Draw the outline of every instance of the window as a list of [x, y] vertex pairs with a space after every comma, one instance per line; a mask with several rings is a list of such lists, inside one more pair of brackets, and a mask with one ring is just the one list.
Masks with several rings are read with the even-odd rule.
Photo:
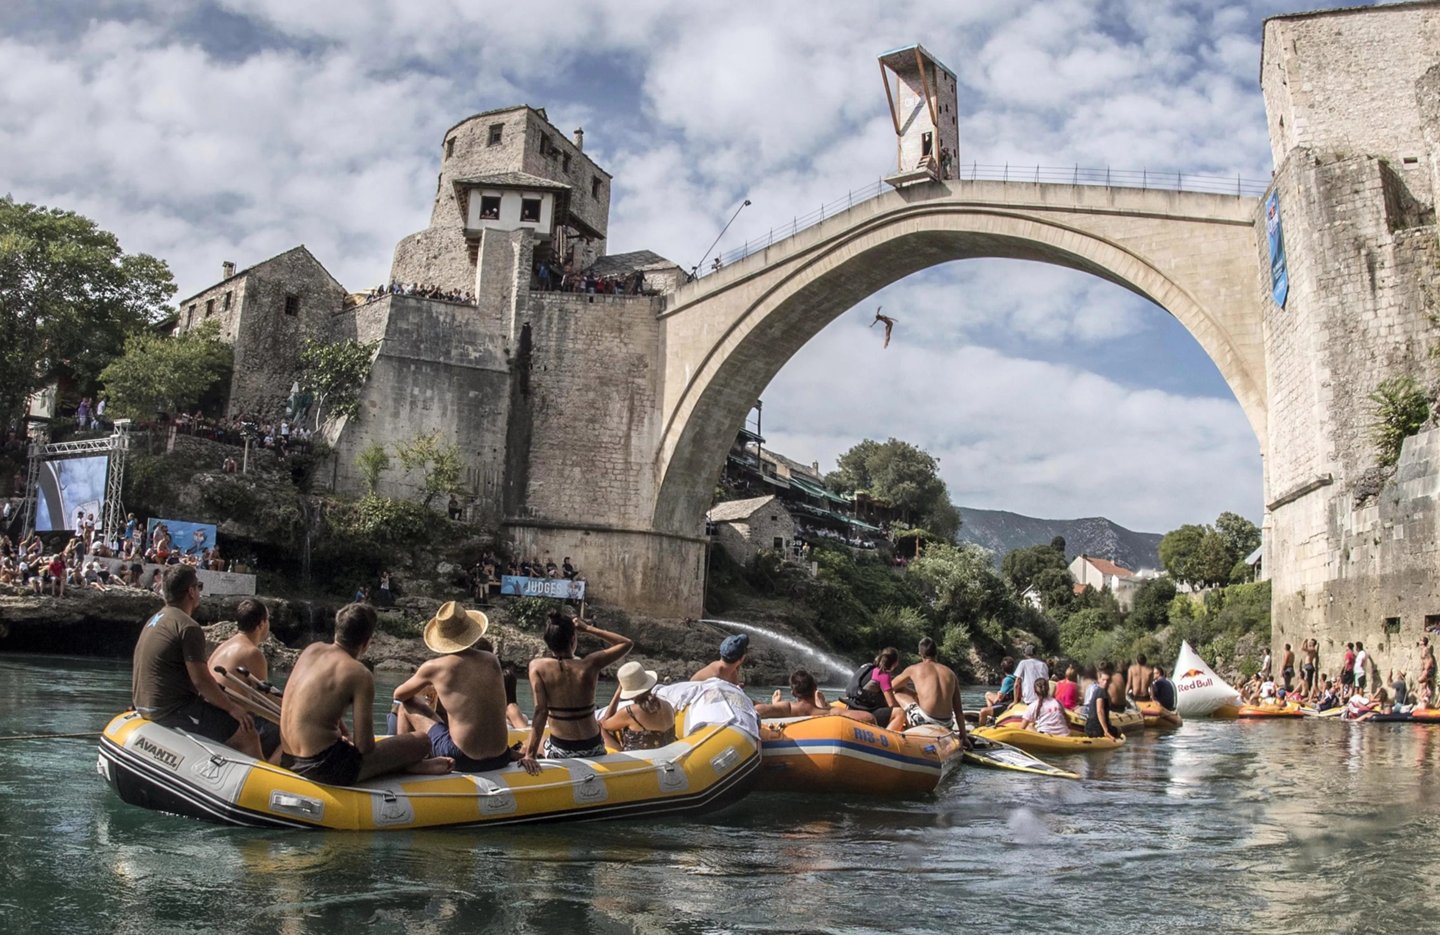
[[227, 311], [231, 308], [232, 295], [232, 291], [228, 291], [223, 295], [222, 309]]
[[192, 303], [188, 309], [188, 316], [187, 320], [193, 320], [197, 309], [197, 304]]
[[537, 198], [522, 198], [520, 218], [521, 222], [539, 223], [541, 218], [541, 199]]
[[922, 157], [928, 157], [932, 154], [933, 148], [933, 134], [929, 131], [922, 133]]
[[773, 537], [773, 547], [775, 551], [783, 552], [784, 546], [784, 541], [782, 537]]
[[212, 316], [214, 312], [214, 299], [207, 299], [205, 303], [205, 317], [208, 318]]
[[549, 137], [543, 133], [539, 135], [538, 140], [539, 151], [541, 155], [548, 155], [551, 151], [551, 145]]
[[1401, 629], [1401, 617], [1388, 617], [1384, 619], [1384, 632], [1388, 635], [1394, 635], [1399, 633]]
[[449, 158], [453, 156], [455, 141], [453, 137], [445, 140], [445, 158]]
[[601, 179], [597, 176], [592, 176], [591, 190], [592, 198], [599, 198], [601, 187]]
[[568, 172], [570, 169], [571, 157], [569, 153], [562, 153], [561, 158], [563, 171]]
[[498, 220], [500, 216], [501, 199], [499, 195], [482, 195], [480, 201], [480, 210], [479, 215], [482, 220]]
[[493, 124], [489, 126], [488, 137], [488, 145], [493, 146], [502, 143], [504, 124]]
[[1440, 614], [1429, 614], [1424, 616], [1424, 629], [1425, 633], [1430, 634], [1440, 633]]
[[299, 299], [298, 295], [291, 293], [286, 293], [284, 303], [284, 311], [287, 316], [297, 316], [299, 309]]

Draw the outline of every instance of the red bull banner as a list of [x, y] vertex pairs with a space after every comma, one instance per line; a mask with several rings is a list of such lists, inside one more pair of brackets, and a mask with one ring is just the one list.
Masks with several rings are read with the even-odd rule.
[[1238, 703], [1238, 692], [1215, 673], [1187, 642], [1182, 642], [1182, 646], [1174, 666], [1174, 681], [1177, 693], [1177, 711], [1184, 717], [1204, 717], [1215, 713], [1221, 707]]

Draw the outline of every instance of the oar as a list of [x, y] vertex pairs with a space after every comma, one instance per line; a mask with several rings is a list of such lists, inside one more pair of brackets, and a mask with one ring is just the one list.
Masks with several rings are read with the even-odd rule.
[[100, 735], [101, 731], [93, 730], [92, 731], [65, 733], [47, 733], [27, 734], [0, 736], [0, 742], [40, 740], [49, 739], [69, 739], [92, 738]]
[[268, 697], [252, 687], [238, 676], [228, 671], [222, 666], [215, 666], [215, 671], [221, 674], [225, 681], [221, 686], [229, 689], [237, 698], [243, 698], [265, 713], [262, 715], [278, 724], [280, 715], [280, 708]]
[[262, 680], [255, 676], [245, 666], [236, 666], [234, 670], [247, 680], [253, 687], [262, 692], [272, 696], [283, 697], [283, 691], [268, 681]]

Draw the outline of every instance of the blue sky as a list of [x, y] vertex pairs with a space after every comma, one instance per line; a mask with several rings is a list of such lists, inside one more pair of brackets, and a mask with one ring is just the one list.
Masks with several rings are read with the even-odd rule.
[[[602, 0], [582, 4], [253, 0], [21, 0], [1, 6], [0, 188], [20, 199], [81, 210], [117, 233], [127, 249], [149, 251], [170, 261], [184, 296], [218, 278], [222, 259], [247, 265], [303, 242], [352, 290], [384, 280], [395, 241], [427, 224], [443, 130], [472, 112], [521, 102], [544, 107], [560, 129], [586, 128], [586, 150], [615, 175], [609, 250], [653, 249], [687, 266], [695, 262], [744, 196], [753, 201], [721, 246], [722, 251], [890, 172], [894, 140], [874, 57], [919, 39], [960, 77], [961, 161], [1139, 169], [1266, 179], [1271, 165], [1257, 80], [1262, 19], [1294, 4], [1083, 0], [1005, 4], [836, 2], [695, 4]], [[900, 436], [934, 452], [959, 504], [1054, 517], [1103, 514], [1135, 529], [1162, 531], [1230, 509], [1260, 519], [1259, 446], [1224, 382], [1195, 342], [1166, 313], [1117, 287], [1079, 273], [1015, 261], [979, 260], [941, 266], [901, 281], [837, 320], [795, 357], [766, 392], [765, 433], [774, 447], [824, 467], [859, 438]], [[888, 351], [866, 326], [876, 304], [901, 319]]]

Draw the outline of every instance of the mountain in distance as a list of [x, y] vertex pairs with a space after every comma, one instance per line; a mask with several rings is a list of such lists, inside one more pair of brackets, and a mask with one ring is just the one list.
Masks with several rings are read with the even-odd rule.
[[1058, 535], [1065, 539], [1067, 561], [1083, 553], [1112, 560], [1130, 569], [1159, 568], [1158, 549], [1162, 534], [1131, 531], [1103, 517], [1093, 517], [1069, 520], [1055, 520], [1030, 517], [1007, 511], [978, 509], [956, 506], [963, 521], [957, 538], [962, 542], [977, 544], [992, 551], [997, 568], [1005, 554], [1012, 550], [1048, 543]]

